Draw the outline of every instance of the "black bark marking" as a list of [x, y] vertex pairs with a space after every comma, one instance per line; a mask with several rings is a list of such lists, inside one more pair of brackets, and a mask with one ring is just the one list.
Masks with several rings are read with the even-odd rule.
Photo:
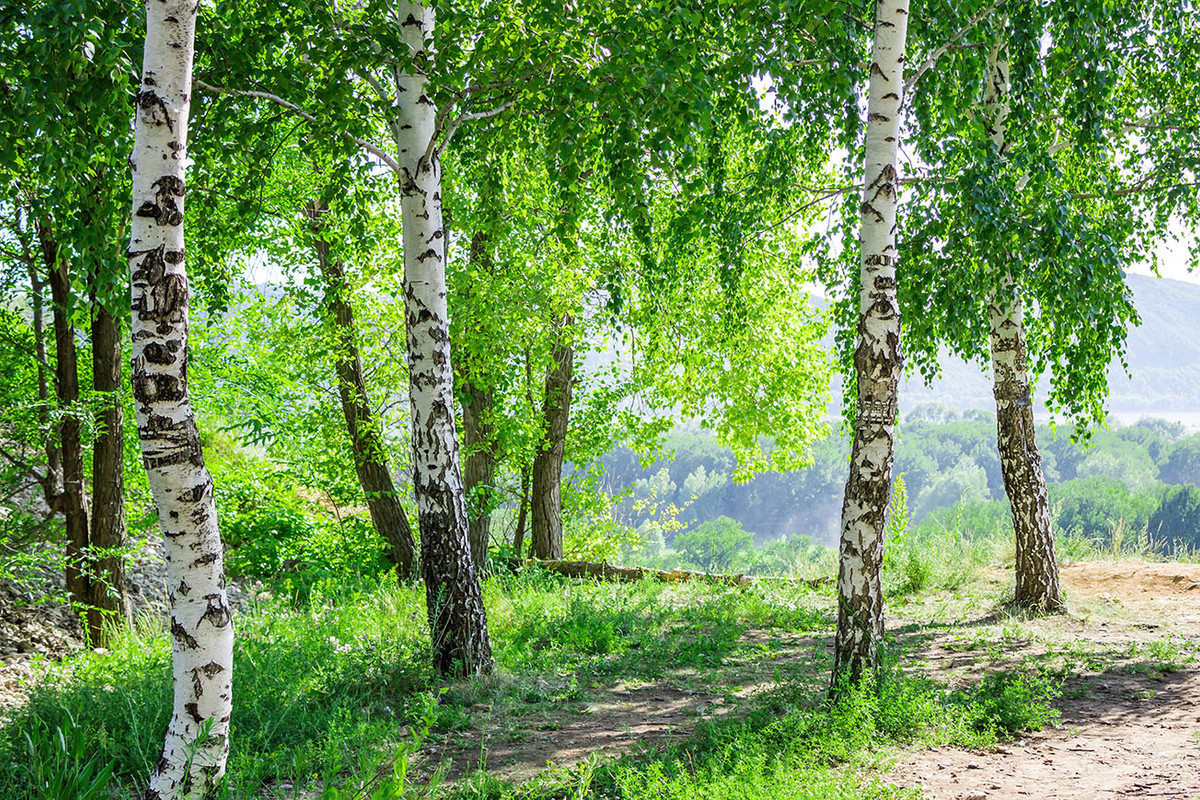
[[150, 187], [155, 190], [155, 201], [144, 201], [135, 213], [139, 217], [154, 219], [159, 225], [175, 227], [183, 223], [183, 212], [180, 208], [176, 198], [184, 197], [186, 193], [186, 188], [183, 180], [173, 175], [166, 175], [155, 181]]
[[[137, 107], [146, 112], [148, 124], [155, 125], [166, 124], [169, 131], [173, 132], [173, 123], [171, 122], [169, 110], [165, 101], [155, 91], [143, 89], [136, 94], [135, 101]], [[154, 119], [154, 114], [148, 113], [160, 109], [163, 118], [161, 122]], [[143, 79], [143, 85], [154, 86], [153, 80], [147, 77]]]
[[211, 481], [207, 481], [186, 490], [177, 497], [178, 502], [191, 503], [195, 503], [201, 500], [212, 485]]
[[164, 342], [150, 342], [142, 349], [142, 354], [146, 361], [153, 364], [166, 366], [174, 363], [177, 354], [179, 350], [179, 342], [175, 340]]
[[217, 559], [217, 554], [214, 552], [209, 552], [192, 561], [191, 567], [198, 567], [214, 563]]
[[192, 676], [193, 690], [197, 698], [202, 697], [203, 693], [203, 678], [211, 679], [225, 670], [223, 667], [215, 662], [210, 662], [203, 666], [194, 668], [190, 671]]
[[142, 372], [133, 377], [133, 394], [136, 401], [145, 405], [150, 405], [157, 402], [178, 402], [186, 398], [186, 387], [182, 385], [176, 376], [168, 374], [154, 374]]
[[180, 624], [176, 621], [172, 620], [171, 633], [174, 639], [184, 647], [188, 649], [197, 649], [199, 645], [196, 639]]
[[188, 702], [184, 707], [187, 712], [194, 722], [201, 724], [204, 722], [204, 718], [200, 715], [197, 702]]
[[219, 594], [212, 594], [204, 596], [208, 603], [208, 607], [203, 615], [201, 616], [200, 621], [208, 620], [214, 627], [221, 628], [229, 624], [231, 620], [231, 615], [227, 605], [221, 599]]
[[176, 592], [180, 595], [186, 596], [190, 594], [191, 588], [185, 580], [182, 579]]

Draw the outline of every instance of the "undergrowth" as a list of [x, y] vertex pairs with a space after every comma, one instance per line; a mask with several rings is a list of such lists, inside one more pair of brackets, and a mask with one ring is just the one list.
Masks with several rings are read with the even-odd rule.
[[[828, 701], [825, 642], [832, 631], [831, 597], [785, 584], [746, 588], [582, 583], [532, 572], [488, 580], [485, 589], [498, 671], [492, 678], [445, 683], [430, 671], [422, 591], [396, 585], [390, 577], [357, 592], [315, 587], [306, 604], [270, 598], [237, 618], [235, 705], [226, 798], [297, 797], [331, 800], [433, 797], [478, 798], [684, 798], [898, 797], [897, 791], [862, 772], [901, 745], [931, 743], [985, 746], [1009, 732], [1052, 722], [1053, 687], [1017, 675], [953, 692], [928, 678], [890, 665], [868, 686], [840, 693], [837, 703]], [[0, 729], [0, 796], [48, 800], [137, 797], [156, 757], [170, 712], [170, 641], [159, 625], [147, 621], [115, 641], [109, 654], [83, 653], [48, 672]], [[759, 639], [793, 634], [812, 638], [811, 650], [776, 670], [775, 689], [757, 694], [737, 715], [701, 720], [687, 740], [671, 748], [554, 770], [523, 784], [508, 784], [482, 771], [451, 783], [417, 756], [432, 741], [451, 740], [472, 726], [472, 706], [492, 705], [517, 729], [530, 713], [553, 714], [620, 680], [690, 680], [718, 693], [732, 663], [752, 652], [745, 637], [752, 630]]]

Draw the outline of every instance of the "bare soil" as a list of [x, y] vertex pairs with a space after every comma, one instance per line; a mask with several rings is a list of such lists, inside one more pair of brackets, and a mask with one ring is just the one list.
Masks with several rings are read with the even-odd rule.
[[[1119, 561], [1070, 564], [1061, 571], [1072, 613], [1043, 619], [1007, 615], [994, 604], [1012, 576], [996, 568], [955, 598], [937, 594], [889, 611], [889, 626], [908, 649], [911, 663], [955, 684], [971, 683], [987, 672], [1017, 668], [1033, 659], [1069, 652], [1081, 659], [1056, 703], [1062, 722], [984, 752], [945, 748], [918, 750], [903, 756], [884, 778], [898, 787], [919, 788], [928, 800], [1080, 800], [1134, 797], [1200, 799], [1200, 667], [1194, 655], [1200, 648], [1200, 565]], [[442, 764], [447, 780], [457, 781], [478, 768], [503, 779], [526, 779], [549, 768], [568, 768], [591, 758], [658, 749], [691, 735], [699, 720], [715, 715], [738, 714], [752, 694], [772, 688], [777, 670], [828, 646], [823, 640], [752, 630], [743, 639], [748, 645], [770, 642], [771, 648], [754, 658], [728, 660], [717, 675], [676, 674], [651, 683], [624, 684], [594, 692], [591, 701], [537, 712], [530, 717], [512, 718], [505, 710], [481, 704], [474, 709], [470, 728], [430, 746], [424, 753], [422, 772]], [[1170, 642], [1179, 658], [1164, 666], [1148, 652], [1152, 643]]]
[[[899, 786], [918, 787], [932, 800], [1023, 800], [1027, 798], [1081, 800], [1134, 797], [1195, 798], [1200, 796], [1200, 673], [1195, 657], [1200, 635], [1200, 565], [1117, 562], [1084, 562], [1064, 567], [1062, 574], [1072, 613], [1048, 619], [995, 622], [1013, 628], [1013, 649], [1023, 656], [1063, 650], [1077, 655], [1083, 666], [1063, 685], [1064, 696], [1055, 703], [1062, 715], [1060, 726], [1029, 734], [986, 753], [944, 748], [914, 752], [897, 764], [889, 777]], [[933, 638], [919, 658], [926, 658], [936, 670], [951, 675], [979, 674], [984, 653], [961, 649], [962, 634], [949, 630]], [[991, 665], [1004, 665], [1006, 653], [1002, 653]], [[993, 584], [1006, 578], [991, 574]]]

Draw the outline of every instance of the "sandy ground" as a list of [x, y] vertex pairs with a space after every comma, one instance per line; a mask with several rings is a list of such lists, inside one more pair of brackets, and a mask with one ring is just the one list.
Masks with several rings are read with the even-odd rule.
[[[1055, 703], [1063, 714], [1059, 727], [1027, 735], [990, 752], [939, 749], [916, 752], [900, 762], [889, 777], [899, 786], [919, 786], [930, 800], [1020, 800], [1026, 798], [1077, 800], [1141, 797], [1194, 799], [1200, 797], [1200, 666], [1187, 656], [1200, 640], [1200, 566], [1183, 564], [1147, 564], [1132, 562], [1090, 562], [1064, 567], [1062, 577], [1073, 609], [1068, 616], [1023, 622], [1023, 629], [1034, 636], [1019, 652], [1064, 645], [1099, 654], [1094, 672], [1086, 669], [1064, 686], [1064, 697]], [[925, 654], [936, 668], [951, 674], [977, 671], [979, 653], [964, 653], [943, 635], [931, 641]], [[1165, 641], [1175, 643], [1184, 655], [1177, 668], [1166, 672], [1136, 667], [1133, 659], [1120, 659], [1121, 652], [1147, 652], [1151, 643]]]

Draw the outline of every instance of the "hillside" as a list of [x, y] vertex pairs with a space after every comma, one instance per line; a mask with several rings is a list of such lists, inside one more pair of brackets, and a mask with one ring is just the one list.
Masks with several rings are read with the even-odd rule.
[[[1119, 362], [1113, 364], [1109, 373], [1111, 392], [1109, 408], [1126, 422], [1131, 422], [1143, 415], [1165, 416], [1195, 425], [1200, 419], [1200, 376], [1200, 294], [1200, 285], [1131, 274], [1127, 278], [1143, 323], [1130, 331], [1128, 341], [1129, 376], [1125, 374]], [[921, 402], [933, 401], [958, 410], [989, 408], [993, 402], [989, 377], [978, 367], [948, 355], [944, 358], [942, 377], [929, 387], [923, 386], [919, 378], [905, 382], [901, 396], [902, 409], [907, 409]]]

